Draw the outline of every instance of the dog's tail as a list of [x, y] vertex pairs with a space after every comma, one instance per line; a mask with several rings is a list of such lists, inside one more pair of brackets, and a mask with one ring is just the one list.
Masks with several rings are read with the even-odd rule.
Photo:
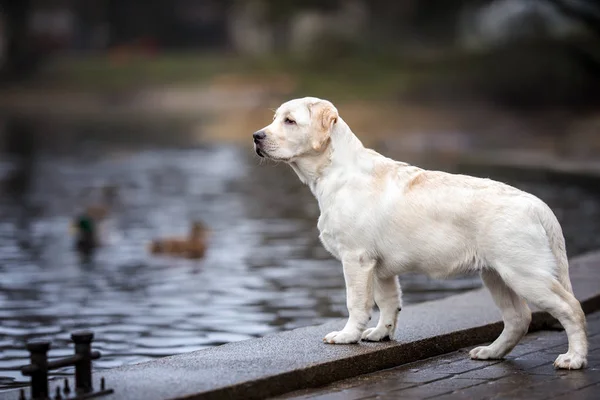
[[551, 209], [544, 203], [542, 208], [538, 210], [538, 215], [540, 222], [546, 233], [550, 247], [557, 264], [557, 278], [559, 282], [569, 293], [573, 294], [572, 286], [569, 275], [569, 267], [564, 236], [560, 224]]

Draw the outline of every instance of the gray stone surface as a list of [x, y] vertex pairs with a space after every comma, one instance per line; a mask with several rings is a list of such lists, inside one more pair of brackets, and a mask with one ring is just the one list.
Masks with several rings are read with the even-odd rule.
[[[440, 300], [405, 307], [400, 314], [395, 340], [381, 343], [363, 343], [352, 345], [329, 345], [322, 342], [323, 335], [331, 331], [340, 329], [346, 321], [338, 320], [323, 325], [297, 329], [264, 337], [225, 345], [135, 365], [126, 366], [102, 372], [108, 387], [114, 388], [115, 394], [102, 399], [127, 399], [255, 399], [278, 395], [296, 390], [314, 387], [442, 354], [495, 339], [502, 327], [501, 317], [486, 290], [476, 290]], [[600, 251], [571, 260], [571, 275], [575, 293], [587, 312], [600, 309]], [[549, 326], [552, 321], [546, 314], [535, 311], [532, 330]], [[0, 400], [17, 399], [17, 392], [0, 392]], [[545, 346], [540, 342], [540, 351]]]
[[557, 398], [596, 399], [600, 398], [600, 311], [588, 316], [589, 344], [588, 366], [585, 370], [574, 371], [554, 370], [552, 363], [558, 353], [564, 351], [568, 345], [565, 332], [555, 330], [541, 331], [527, 335], [505, 360], [476, 361], [465, 358], [469, 348], [394, 368], [337, 382], [322, 388], [290, 393], [277, 398], [281, 400], [286, 399], [336, 400], [397, 399], [418, 399], [431, 398], [443, 400], [516, 399], [546, 399]]

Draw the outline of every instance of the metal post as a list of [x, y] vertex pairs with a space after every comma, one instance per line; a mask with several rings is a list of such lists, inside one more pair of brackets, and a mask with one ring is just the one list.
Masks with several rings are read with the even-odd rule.
[[30, 360], [32, 368], [31, 377], [31, 392], [32, 400], [47, 400], [49, 391], [48, 386], [48, 362], [47, 353], [50, 348], [50, 342], [44, 341], [27, 343], [27, 349], [30, 353]]
[[92, 362], [91, 345], [94, 335], [92, 331], [81, 331], [79, 332], [75, 332], [70, 336], [75, 344], [75, 352], [76, 356], [79, 356], [79, 360], [75, 364], [75, 389], [77, 394], [84, 393], [88, 393], [93, 390], [92, 383]]

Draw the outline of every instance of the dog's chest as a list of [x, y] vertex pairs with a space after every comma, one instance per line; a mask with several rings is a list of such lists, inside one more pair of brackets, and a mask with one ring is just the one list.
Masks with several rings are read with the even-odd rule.
[[318, 222], [319, 238], [326, 250], [338, 259], [341, 259], [345, 250], [358, 247], [363, 247], [368, 240], [362, 236], [367, 234], [364, 229], [360, 229], [361, 224], [358, 218], [351, 218], [345, 213], [339, 211], [334, 208], [333, 210], [321, 213]]
[[317, 226], [319, 230], [319, 238], [325, 249], [336, 258], [341, 259], [340, 255], [339, 242], [339, 238], [336, 231], [334, 227], [331, 227], [331, 218], [325, 214], [321, 214], [319, 218]]
[[360, 189], [364, 187], [364, 181], [355, 179], [350, 181], [346, 178], [346, 184], [341, 187], [337, 186], [335, 191], [321, 193], [321, 196], [317, 196], [321, 213], [317, 225], [320, 233], [319, 237], [325, 249], [338, 259], [342, 259], [345, 252], [355, 250], [359, 248], [368, 248], [372, 243], [371, 238], [375, 236], [373, 230], [377, 224], [373, 216], [377, 215], [376, 209], [380, 204], [379, 199], [373, 199], [369, 192]]

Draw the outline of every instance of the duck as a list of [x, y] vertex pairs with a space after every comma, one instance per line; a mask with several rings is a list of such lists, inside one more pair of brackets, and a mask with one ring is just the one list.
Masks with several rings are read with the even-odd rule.
[[99, 245], [97, 230], [97, 225], [95, 219], [86, 212], [83, 212], [74, 218], [71, 226], [75, 236], [74, 244], [75, 250], [83, 256], [90, 257]]
[[191, 224], [190, 232], [187, 237], [180, 237], [157, 239], [152, 240], [149, 246], [149, 251], [153, 254], [165, 254], [197, 259], [203, 257], [207, 247], [206, 243], [208, 232], [206, 225], [202, 222], [196, 221]]

